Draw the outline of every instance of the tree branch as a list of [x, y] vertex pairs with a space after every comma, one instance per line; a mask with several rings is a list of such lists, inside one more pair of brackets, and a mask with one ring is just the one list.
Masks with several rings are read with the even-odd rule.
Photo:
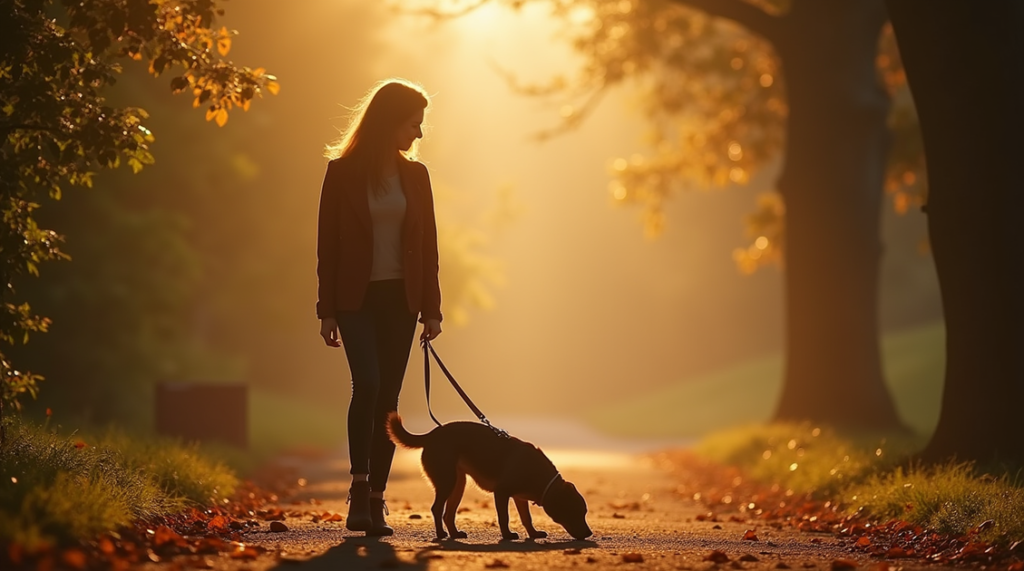
[[732, 20], [766, 39], [774, 44], [779, 38], [781, 32], [783, 17], [772, 15], [757, 7], [743, 0], [671, 0], [675, 4], [703, 11], [712, 16]]
[[437, 21], [456, 19], [469, 14], [479, 9], [491, 0], [476, 0], [472, 3], [461, 7], [448, 10], [444, 10], [432, 8], [425, 8], [405, 9], [396, 4], [392, 6], [393, 10], [399, 13], [407, 15], [422, 16], [430, 17]]

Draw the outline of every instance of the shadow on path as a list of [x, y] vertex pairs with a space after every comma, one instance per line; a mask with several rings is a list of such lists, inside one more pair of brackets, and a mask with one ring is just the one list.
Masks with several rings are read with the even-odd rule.
[[358, 538], [346, 538], [339, 544], [320, 555], [304, 561], [289, 561], [280, 563], [272, 569], [290, 569], [335, 571], [339, 570], [388, 569], [413, 570], [426, 570], [428, 565], [427, 559], [419, 556], [412, 562], [399, 558], [393, 545], [378, 538], [356, 537]]
[[597, 543], [587, 540], [572, 540], [538, 543], [532, 540], [518, 541], [501, 541], [483, 544], [461, 542], [456, 540], [445, 540], [437, 543], [432, 547], [426, 548], [420, 553], [436, 551], [465, 552], [490, 553], [515, 552], [525, 553], [532, 552], [562, 551], [568, 549], [580, 549], [592, 547], [599, 547]]

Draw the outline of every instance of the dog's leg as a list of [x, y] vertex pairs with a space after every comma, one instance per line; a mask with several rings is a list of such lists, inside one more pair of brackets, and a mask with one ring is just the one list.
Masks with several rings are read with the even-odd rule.
[[528, 500], [517, 498], [513, 498], [515, 505], [520, 516], [521, 521], [527, 531], [529, 537], [533, 539], [544, 538], [548, 535], [546, 532], [537, 530], [534, 528]]
[[436, 539], [440, 540], [446, 538], [447, 536], [442, 523], [443, 519], [446, 497], [450, 495], [450, 489], [443, 489], [435, 483], [435, 498], [431, 508], [436, 530]]
[[452, 539], [467, 538], [466, 532], [457, 529], [455, 521], [458, 507], [463, 496], [466, 484], [466, 474], [459, 470], [456, 475], [455, 484], [453, 489], [446, 502], [443, 520]]
[[509, 521], [508, 505], [511, 496], [506, 493], [495, 490], [494, 495], [496, 509], [499, 527], [502, 535], [502, 539], [507, 540], [514, 540], [519, 538], [518, 534], [510, 530]]

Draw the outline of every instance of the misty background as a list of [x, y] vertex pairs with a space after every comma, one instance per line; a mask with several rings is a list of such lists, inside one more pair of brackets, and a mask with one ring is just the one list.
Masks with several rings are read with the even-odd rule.
[[[444, 332], [434, 346], [475, 401], [498, 426], [561, 418], [613, 436], [660, 438], [693, 436], [687, 416], [763, 420], [770, 414], [781, 377], [782, 321], [781, 268], [768, 267], [748, 276], [738, 271], [731, 252], [749, 242], [743, 219], [774, 180], [774, 168], [763, 169], [748, 185], [679, 194], [667, 205], [667, 227], [659, 239], [646, 239], [639, 209], [616, 207], [608, 193], [612, 160], [644, 151], [645, 120], [638, 110], [638, 92], [617, 88], [577, 129], [540, 144], [533, 135], [559, 123], [559, 102], [515, 94], [496, 66], [529, 83], [569, 73], [581, 62], [558, 36], [559, 25], [540, 8], [511, 12], [494, 5], [445, 24], [393, 12], [386, 4], [346, 0], [311, 0], [298, 4], [249, 0], [228, 4], [224, 24], [241, 32], [230, 52], [233, 62], [265, 68], [279, 77], [283, 90], [219, 129], [142, 69], [127, 72], [112, 97], [150, 110], [157, 162], [136, 176], [123, 171], [98, 176], [96, 189], [73, 193], [41, 209], [40, 219], [68, 237], [65, 249], [76, 261], [112, 251], [123, 254], [95, 269], [76, 263], [49, 264], [29, 294], [34, 309], [55, 319], [50, 334], [35, 337], [23, 350], [31, 368], [49, 377], [31, 410], [150, 427], [153, 384], [164, 381], [243, 382], [250, 386], [252, 438], [280, 438], [283, 444], [342, 442], [350, 380], [343, 352], [323, 346], [314, 311], [316, 214], [325, 161], [321, 149], [347, 124], [347, 110], [378, 80], [395, 76], [421, 83], [433, 97], [421, 157], [431, 171], [441, 230], [457, 229], [465, 257], [477, 263], [477, 298], [448, 295], [454, 265], [441, 258]], [[909, 350], [885, 355], [890, 383], [941, 383], [941, 311], [932, 262], [923, 247], [926, 221], [919, 211], [897, 216], [890, 207], [885, 213], [881, 321], [886, 340]], [[421, 355], [415, 347], [399, 408], [414, 430], [429, 428], [423, 396]], [[442, 421], [473, 417], [437, 372], [433, 406]], [[931, 430], [937, 418], [939, 394], [933, 391], [925, 415], [906, 419], [917, 430]], [[675, 418], [666, 418], [657, 403], [670, 404]]]

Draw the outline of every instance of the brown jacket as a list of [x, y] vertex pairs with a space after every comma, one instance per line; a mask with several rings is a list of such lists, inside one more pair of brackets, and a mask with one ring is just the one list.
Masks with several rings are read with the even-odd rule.
[[[318, 318], [334, 317], [338, 310], [357, 310], [361, 307], [369, 282], [372, 264], [373, 236], [367, 189], [367, 175], [361, 164], [350, 157], [342, 157], [329, 162], [324, 179], [319, 205], [317, 252], [318, 299], [316, 310]], [[441, 320], [437, 236], [432, 191], [426, 166], [418, 162], [399, 160], [398, 171], [407, 206], [402, 233], [404, 278], [408, 305], [411, 312], [420, 315], [420, 321], [431, 319]]]

